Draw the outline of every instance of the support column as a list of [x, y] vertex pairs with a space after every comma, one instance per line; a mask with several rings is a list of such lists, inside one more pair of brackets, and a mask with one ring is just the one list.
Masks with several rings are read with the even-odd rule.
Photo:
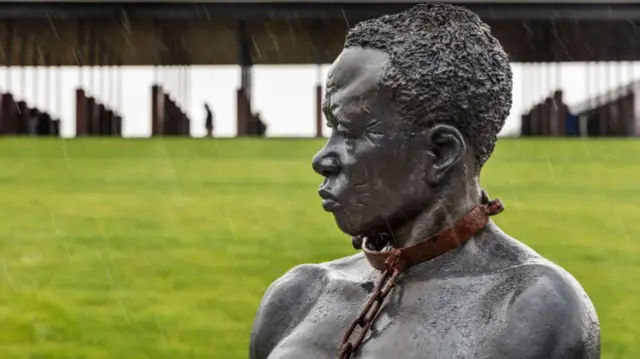
[[164, 120], [164, 93], [161, 86], [154, 84], [151, 89], [151, 102], [152, 132], [152, 136], [157, 136], [162, 134], [162, 128]]
[[[37, 112], [38, 118], [42, 110], [40, 102], [39, 79], [39, 55], [40, 49], [36, 46], [31, 53], [31, 63], [33, 67], [32, 88], [32, 94], [30, 102], [30, 107], [34, 108]], [[30, 48], [34, 46], [34, 44], [29, 44]]]
[[598, 104], [600, 120], [599, 127], [600, 136], [609, 136], [609, 112], [608, 105], [606, 102], [607, 98], [606, 89], [606, 71], [608, 70], [605, 62], [598, 62], [598, 68], [597, 66], [598, 76]]
[[584, 119], [580, 125], [585, 127], [580, 132], [586, 136], [582, 137], [593, 137], [598, 136], [597, 131], [593, 131], [597, 124], [598, 120], [594, 115], [597, 104], [596, 98], [597, 92], [597, 86], [595, 79], [597, 76], [597, 70], [593, 61], [586, 62], [586, 79], [587, 99], [588, 97], [586, 110], [584, 110]]
[[[322, 84], [317, 84], [315, 91], [316, 108], [315, 129], [315, 138], [322, 138], [323, 136], [322, 132], [323, 128], [322, 100]], [[318, 72], [320, 72], [320, 66], [318, 66]]]
[[61, 73], [62, 69], [61, 65], [62, 61], [62, 54], [57, 54], [55, 62], [55, 73], [54, 88], [57, 89], [54, 93], [55, 98], [54, 100], [54, 104], [57, 122], [57, 136], [61, 138], [62, 127], [63, 121], [61, 109], [61, 98], [60, 94], [61, 84]]
[[26, 33], [20, 40], [18, 49], [19, 63], [21, 63], [19, 85], [21, 91], [15, 91], [21, 95], [17, 103], [17, 121], [16, 130], [17, 134], [22, 135], [30, 134], [28, 125], [29, 109], [25, 99], [26, 79], [26, 65], [28, 61], [26, 40], [30, 35], [30, 33]]
[[115, 72], [116, 72], [114, 96], [115, 100], [116, 116], [115, 124], [116, 122], [116, 134], [121, 137], [123, 136], [122, 126], [123, 124], [123, 115], [121, 106], [122, 100], [122, 84], [121, 73], [122, 71], [121, 62], [120, 60], [116, 63]]
[[100, 49], [95, 48], [100, 45], [96, 38], [95, 30], [95, 23], [94, 25], [89, 27], [89, 60], [90, 64], [89, 85], [90, 96], [88, 99], [88, 107], [89, 111], [88, 120], [88, 134], [93, 136], [99, 134], [99, 119], [100, 115], [99, 100], [99, 91], [100, 87], [98, 83], [99, 79], [98, 75], [97, 66], [99, 63], [99, 55]]
[[190, 117], [191, 111], [191, 101], [190, 97], [191, 83], [191, 61], [189, 52], [184, 45], [183, 48], [183, 54], [185, 67], [184, 72], [183, 90], [183, 94], [185, 106], [185, 133], [187, 137], [191, 137], [191, 121]]
[[178, 51], [177, 47], [176, 34], [172, 29], [165, 26], [163, 29], [163, 41], [167, 46], [168, 50], [166, 54], [169, 66], [168, 71], [169, 83], [169, 90], [165, 97], [165, 102], [167, 105], [164, 132], [165, 134], [174, 136], [179, 134], [177, 130], [179, 126], [179, 111], [180, 113], [177, 83], [178, 78], [177, 69], [177, 65], [179, 62], [177, 57]]
[[181, 112], [180, 133], [183, 136], [190, 137], [190, 130], [189, 107], [190, 105], [187, 99], [187, 95], [188, 79], [187, 75], [189, 63], [189, 56], [184, 39], [180, 36], [178, 44], [180, 64], [181, 64], [180, 71], [180, 83], [179, 81], [180, 88], [179, 93], [180, 91]]
[[79, 64], [78, 73], [78, 86], [75, 94], [76, 110], [75, 117], [76, 137], [82, 136], [86, 135], [87, 130], [86, 126], [87, 120], [86, 116], [87, 112], [86, 101], [86, 96], [84, 84], [84, 68], [85, 56], [84, 52], [85, 44], [85, 28], [83, 20], [78, 20], [77, 27], [77, 39], [78, 45], [77, 49], [74, 49], [75, 57]]
[[567, 107], [564, 103], [563, 94], [563, 90], [556, 90], [553, 95], [553, 101], [555, 109], [555, 125], [553, 129], [555, 136], [565, 136], [566, 128]]
[[241, 137], [249, 135], [249, 123], [252, 119], [251, 98], [251, 89], [252, 81], [251, 72], [253, 63], [252, 58], [249, 37], [247, 32], [246, 25], [242, 20], [237, 25], [239, 49], [239, 63], [241, 67], [241, 83], [240, 87], [237, 91], [237, 137]]
[[28, 48], [26, 38], [29, 38], [31, 34], [28, 32], [19, 39], [18, 56], [21, 67], [19, 70], [19, 84], [20, 90], [12, 92], [17, 97], [14, 101], [18, 100], [16, 103], [16, 110], [15, 121], [16, 133], [20, 135], [26, 135], [29, 131], [27, 124], [29, 113], [29, 109], [26, 100], [26, 65], [28, 62], [28, 58], [27, 54]]
[[529, 107], [527, 100], [528, 100], [527, 94], [528, 74], [528, 67], [527, 63], [521, 63], [522, 74], [522, 78], [524, 86], [522, 86], [521, 98], [522, 108], [520, 128], [520, 136], [525, 137], [530, 135], [529, 131], [530, 125], [530, 121], [528, 121]]
[[549, 87], [548, 85], [549, 90], [548, 95], [551, 101], [551, 115], [549, 119], [549, 135], [555, 137], [559, 136], [560, 120], [564, 121], [564, 118], [560, 119], [559, 115], [560, 111], [561, 103], [556, 101], [556, 97], [555, 94], [558, 89], [558, 85], [555, 81], [556, 77], [554, 76], [556, 70], [554, 61], [547, 64], [547, 72]]
[[44, 119], [46, 126], [47, 131], [47, 135], [52, 136], [56, 134], [57, 126], [53, 116], [52, 93], [52, 83], [51, 79], [52, 71], [52, 58], [51, 54], [47, 51], [44, 56], [44, 77], [45, 87], [44, 85], [45, 93], [44, 98], [42, 103], [45, 110], [45, 114]]
[[88, 110], [88, 103], [86, 94], [84, 88], [80, 87], [76, 89], [76, 136], [82, 136], [88, 134], [88, 120], [87, 116], [89, 111]]
[[[619, 94], [616, 100], [616, 136], [626, 136], [627, 132], [627, 121], [624, 104], [624, 100], [627, 94], [628, 90], [625, 90], [624, 93]], [[616, 62], [615, 65], [616, 74], [615, 79], [615, 89], [621, 89], [626, 87], [627, 83], [624, 83], [624, 79], [623, 72], [626, 62]]]
[[322, 59], [327, 45], [328, 39], [320, 35], [325, 33], [323, 21], [315, 21], [311, 24], [309, 34], [311, 38], [315, 53], [316, 73], [315, 100], [315, 137], [319, 138], [323, 137], [323, 126], [322, 101], [322, 91], [323, 87], [322, 70], [321, 68], [323, 60]]
[[13, 59], [13, 24], [11, 21], [6, 24], [5, 29], [5, 41], [3, 45], [6, 50], [5, 54], [6, 58], [5, 67], [5, 79], [4, 83], [6, 87], [4, 88], [4, 92], [10, 92], [11, 86], [11, 74], [10, 69], [12, 65]]
[[536, 136], [540, 136], [541, 134], [541, 130], [540, 123], [541, 125], [540, 116], [540, 110], [539, 112], [540, 105], [538, 104], [534, 104], [531, 110], [532, 135]]
[[[30, 43], [31, 33], [27, 32], [24, 36], [20, 38], [18, 49], [19, 62], [21, 65], [19, 77], [19, 91], [15, 91], [15, 93], [19, 94], [20, 102], [24, 103], [24, 107], [29, 107], [26, 104], [26, 72], [27, 64], [29, 60], [28, 55], [29, 48], [28, 44]], [[27, 115], [24, 111], [20, 111], [21, 120], [24, 118], [26, 122]], [[24, 127], [26, 134], [26, 123]], [[19, 103], [19, 110], [21, 107]], [[22, 125], [18, 126], [22, 128]], [[19, 129], [19, 134], [21, 131]]]
[[[626, 128], [626, 136], [636, 136], [636, 128], [635, 124], [636, 122], [634, 106], [635, 89], [633, 87], [628, 95], [629, 109], [626, 113], [626, 117], [625, 120], [627, 124], [625, 128]], [[633, 61], [629, 61], [627, 67], [627, 73], [626, 78], [630, 80], [630, 82], [635, 82], [634, 63]]]
[[162, 131], [162, 124], [164, 119], [162, 101], [164, 97], [163, 95], [162, 82], [162, 73], [163, 55], [160, 49], [160, 44], [162, 43], [160, 25], [157, 20], [154, 20], [153, 26], [154, 38], [155, 61], [154, 68], [154, 83], [151, 89], [151, 137], [155, 137], [161, 135]]
[[101, 51], [99, 72], [101, 80], [100, 112], [99, 121], [99, 134], [102, 136], [109, 136], [111, 133], [111, 126], [112, 128], [111, 120], [112, 114], [108, 100], [109, 100], [108, 84], [109, 78], [108, 73], [109, 63], [108, 48], [105, 40], [101, 40]]
[[15, 110], [13, 95], [11, 92], [11, 71], [13, 63], [14, 32], [12, 23], [8, 23], [6, 27], [6, 33], [7, 37], [5, 42], [6, 54], [5, 74], [6, 78], [5, 82], [6, 86], [5, 92], [2, 95], [0, 101], [0, 135], [8, 134], [11, 120], [14, 116], [14, 108]]

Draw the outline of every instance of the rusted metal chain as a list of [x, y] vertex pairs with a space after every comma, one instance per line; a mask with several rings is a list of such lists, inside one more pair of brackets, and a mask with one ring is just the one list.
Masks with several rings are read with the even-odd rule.
[[[386, 262], [387, 266], [376, 286], [375, 291], [358, 317], [352, 324], [343, 337], [341, 344], [341, 348], [338, 359], [349, 359], [352, 355], [361, 345], [372, 324], [379, 312], [384, 301], [394, 287], [398, 277], [405, 268], [404, 262], [401, 262], [398, 255], [391, 255]], [[359, 328], [358, 332], [355, 331]]]
[[[436, 257], [460, 246], [485, 226], [490, 216], [496, 215], [505, 209], [500, 199], [489, 200], [488, 195], [483, 190], [481, 204], [476, 206], [470, 211], [452, 227], [444, 230], [430, 239], [402, 248], [398, 248], [388, 251], [382, 252], [380, 247], [373, 251], [367, 247], [369, 238], [361, 237], [353, 238], [353, 244], [356, 249], [363, 249], [369, 263], [376, 269], [382, 272], [382, 276], [376, 286], [373, 294], [358, 317], [351, 325], [342, 339], [338, 359], [351, 359], [353, 354], [357, 351], [362, 344], [365, 337], [388, 295], [394, 287], [398, 276], [408, 267]], [[385, 237], [379, 237], [377, 244], [381, 246], [386, 244]], [[376, 243], [372, 243], [375, 248]]]

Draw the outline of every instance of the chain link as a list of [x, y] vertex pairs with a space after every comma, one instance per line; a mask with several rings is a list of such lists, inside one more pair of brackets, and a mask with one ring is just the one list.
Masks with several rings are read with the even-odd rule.
[[[385, 270], [376, 286], [375, 291], [358, 317], [352, 324], [343, 337], [341, 344], [341, 348], [338, 359], [350, 359], [352, 355], [361, 345], [365, 337], [377, 315], [385, 299], [394, 287], [396, 281], [403, 269], [396, 267]], [[353, 341], [354, 333], [359, 326], [359, 332]]]

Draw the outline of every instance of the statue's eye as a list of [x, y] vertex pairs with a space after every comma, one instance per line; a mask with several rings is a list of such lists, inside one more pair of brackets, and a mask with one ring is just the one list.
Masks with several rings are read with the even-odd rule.
[[340, 124], [339, 123], [336, 129], [339, 134], [345, 138], [345, 140], [349, 140], [353, 139], [353, 136], [351, 135], [349, 130], [344, 126]]

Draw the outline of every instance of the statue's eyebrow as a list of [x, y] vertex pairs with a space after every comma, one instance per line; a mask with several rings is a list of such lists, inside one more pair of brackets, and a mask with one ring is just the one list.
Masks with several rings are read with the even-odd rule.
[[336, 121], [335, 117], [328, 102], [330, 101], [325, 101], [322, 106], [322, 112], [324, 113], [326, 121], [331, 125], [335, 125]]
[[348, 125], [349, 122], [342, 117], [337, 110], [339, 106], [335, 104], [332, 105], [328, 100], [323, 105], [323, 111], [328, 122], [333, 125], [338, 124], [344, 125]]
[[340, 125], [347, 126], [347, 128], [350, 124], [350, 120], [349, 122], [344, 116], [340, 115], [340, 111], [337, 111], [337, 107], [336, 107], [332, 109], [331, 108], [330, 114], [333, 121]]

